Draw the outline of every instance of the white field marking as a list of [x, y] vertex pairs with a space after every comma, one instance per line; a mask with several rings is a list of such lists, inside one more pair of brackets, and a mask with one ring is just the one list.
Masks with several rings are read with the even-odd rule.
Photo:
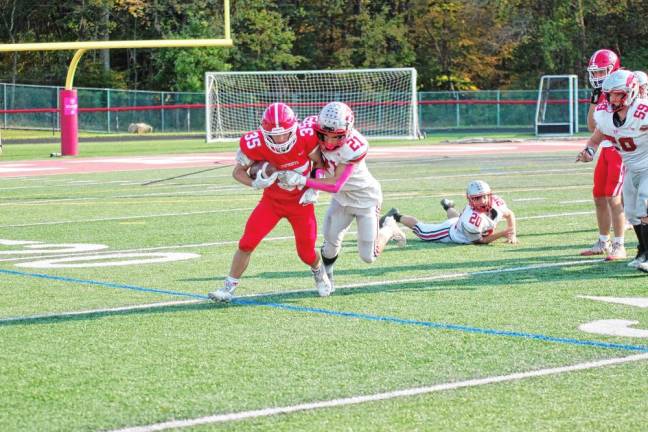
[[[424, 195], [419, 193], [417, 190], [413, 192], [397, 193], [383, 193], [384, 198], [395, 199], [408, 199], [413, 197], [418, 198], [435, 198], [453, 196], [465, 196], [465, 191], [457, 192], [456, 191], [450, 192], [443, 192], [432, 194], [428, 194]], [[509, 193], [530, 192], [537, 192], [535, 191], [544, 192], [554, 190], [579, 189], [591, 189], [592, 185], [573, 185], [571, 186], [566, 186], [547, 188], [548, 187], [534, 188], [523, 188], [500, 190], [495, 191], [497, 195], [504, 196]]]
[[126, 220], [156, 218], [179, 216], [186, 216], [204, 214], [210, 214], [237, 211], [242, 211], [251, 210], [252, 208], [247, 207], [245, 208], [223, 209], [215, 210], [191, 212], [170, 213], [134, 216], [106, 218], [85, 219], [81, 220], [54, 221], [24, 224], [18, 224], [0, 225], [0, 228], [21, 227], [25, 227], [49, 225], [72, 224], [95, 222], [115, 221]]
[[567, 168], [565, 169], [552, 169], [548, 170], [544, 169], [536, 170], [499, 171], [487, 172], [480, 172], [477, 176], [473, 173], [467, 174], [457, 174], [437, 175], [421, 177], [393, 178], [379, 179], [380, 182], [390, 182], [408, 180], [429, 180], [455, 178], [497, 176], [517, 175], [536, 176], [555, 175], [555, 173], [591, 174], [591, 168]]
[[[462, 277], [525, 271], [532, 269], [537, 269], [595, 263], [603, 263], [603, 259], [596, 260], [585, 260], [566, 262], [561, 262], [509, 268], [480, 271], [471, 273], [467, 272], [414, 278], [377, 281], [377, 282], [349, 284], [336, 286], [336, 290], [360, 288], [368, 286], [373, 286], [396, 285], [409, 282], [419, 282], [449, 279], [454, 279]], [[260, 298], [280, 295], [306, 293], [313, 292], [313, 288], [305, 289], [259, 293], [254, 293], [237, 296], [239, 298]], [[121, 306], [117, 308], [98, 309], [92, 310], [63, 312], [61, 313], [47, 314], [46, 317], [53, 318], [61, 316], [77, 315], [87, 315], [99, 312], [106, 312], [123, 310]], [[12, 318], [0, 319], [0, 323], [8, 321], [13, 321], [31, 319], [40, 317], [40, 315], [33, 316], [13, 317]], [[174, 303], [165, 303], [161, 305], [157, 303], [137, 305], [136, 307], [142, 309], [161, 307]], [[198, 302], [203, 301], [208, 302], [208, 300], [197, 300]]]
[[[113, 251], [116, 253], [140, 252], [164, 250], [169, 249], [191, 248], [195, 248], [217, 246], [223, 246], [237, 244], [239, 240], [232, 240], [226, 241], [201, 243], [180, 245], [163, 246], [147, 248], [136, 248]], [[523, 217], [519, 217], [515, 220], [539, 219], [588, 214], [595, 214], [594, 210], [589, 212], [569, 213], [548, 214], [544, 215]], [[293, 240], [294, 236], [282, 236], [280, 237], [268, 237], [263, 240], [265, 241], [274, 241]], [[80, 256], [85, 254], [83, 253], [76, 253], [69, 255], [48, 255], [37, 257], [35, 258], [50, 258], [70, 256]], [[29, 259], [25, 257], [20, 257], [16, 258], [0, 258], [0, 262], [25, 261], [23, 260]], [[358, 234], [356, 231], [348, 231], [347, 234], [352, 235]], [[405, 226], [400, 229], [408, 230]], [[318, 234], [318, 238], [322, 236], [322, 234]], [[28, 258], [32, 259], [35, 257], [30, 257]]]
[[533, 216], [519, 217], [515, 219], [517, 220], [525, 220], [540, 219], [560, 217], [567, 216], [577, 216], [594, 214], [596, 212], [594, 211], [586, 211], [582, 212], [574, 212], [566, 213], [552, 214]]
[[[85, 268], [108, 267], [134, 265], [180, 261], [198, 258], [201, 256], [193, 253], [165, 252], [160, 252], [156, 253], [113, 253], [63, 257], [26, 262], [15, 264], [16, 267], [49, 269], [56, 268]], [[126, 259], [128, 258], [142, 258], [140, 259]], [[100, 262], [103, 260], [112, 260], [110, 261]]]
[[510, 201], [514, 202], [518, 202], [535, 201], [543, 201], [547, 199], [548, 198], [542, 197], [536, 197], [534, 198], [523, 198], [513, 199]]
[[618, 297], [596, 296], [590, 296], [580, 295], [576, 297], [583, 298], [598, 301], [612, 303], [627, 305], [642, 308], [648, 308], [648, 297]]
[[48, 171], [61, 170], [64, 168], [58, 167], [42, 167], [44, 168], [36, 167], [32, 167], [28, 164], [4, 164], [0, 166], [0, 173], [8, 173], [27, 172]]
[[77, 243], [46, 244], [39, 242], [31, 244], [23, 244], [24, 248], [15, 250], [0, 250], [0, 256], [5, 255], [28, 255], [51, 254], [73, 254], [87, 252], [95, 252], [99, 250], [107, 249], [108, 245], [99, 244]]
[[547, 376], [642, 361], [648, 359], [648, 353], [633, 355], [581, 363], [565, 366], [520, 372], [511, 374], [472, 379], [464, 381], [446, 383], [423, 387], [418, 387], [387, 392], [321, 401], [285, 406], [207, 416], [190, 419], [172, 421], [120, 429], [112, 432], [150, 432], [208, 424], [221, 423], [306, 411], [367, 403], [405, 397], [409, 397], [443, 391], [474, 387], [491, 384], [518, 381], [523, 379]]
[[593, 199], [589, 198], [591, 199], [570, 200], [562, 201], [557, 202], [560, 204], [573, 204], [588, 203], [592, 203], [593, 201]]
[[631, 328], [631, 326], [638, 324], [640, 321], [636, 321], [617, 319], [609, 319], [605, 320], [597, 320], [585, 324], [579, 325], [578, 329], [588, 333], [612, 336], [636, 338], [648, 338], [648, 330]]
[[[237, 245], [240, 240], [232, 240], [228, 241], [224, 241], [203, 243], [178, 245], [162, 246], [146, 248], [138, 248], [109, 251], [112, 253], [122, 253], [141, 252], [158, 251], [171, 249], [194, 248], [198, 248], [216, 246]], [[86, 253], [63, 254], [23, 257], [10, 258], [0, 259], [0, 262], [25, 261], [25, 260], [53, 258], [66, 257], [83, 256], [89, 254], [98, 255], [93, 252], [88, 252]], [[268, 237], [263, 239], [264, 242], [280, 241], [289, 240], [294, 240], [294, 236], [284, 236], [280, 237]], [[347, 234], [356, 235], [357, 231], [348, 231]], [[322, 237], [322, 234], [318, 234], [318, 237]]]
[[155, 303], [120, 307], [87, 310], [35, 315], [5, 318], [0, 319], [0, 324], [19, 321], [35, 320], [39, 319], [72, 317], [98, 314], [103, 313], [123, 312], [127, 311], [142, 310], [187, 304], [191, 304], [204, 302], [204, 300], [198, 299], [194, 299], [190, 300], [184, 300], [164, 302], [159, 302]]
[[[568, 261], [524, 266], [480, 271], [455, 273], [409, 278], [394, 280], [387, 280], [357, 283], [342, 285], [336, 285], [334, 289], [347, 289], [362, 288], [374, 286], [396, 285], [406, 283], [430, 282], [440, 280], [445, 280], [492, 274], [509, 273], [540, 269], [581, 265], [586, 264], [601, 263], [605, 261], [601, 259], [592, 260], [588, 258], [582, 260]], [[314, 289], [303, 289], [301, 290], [279, 291], [253, 294], [239, 297], [248, 297], [255, 298], [275, 296], [283, 294], [295, 294], [311, 292]]]

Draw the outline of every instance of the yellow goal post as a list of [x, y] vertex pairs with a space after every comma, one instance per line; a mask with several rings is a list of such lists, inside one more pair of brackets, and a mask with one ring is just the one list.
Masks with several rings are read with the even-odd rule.
[[37, 51], [70, 50], [76, 50], [67, 72], [65, 87], [61, 92], [60, 99], [61, 114], [60, 118], [61, 138], [61, 155], [78, 155], [78, 105], [76, 92], [73, 88], [74, 75], [80, 59], [87, 50], [142, 48], [180, 48], [219, 47], [228, 48], [234, 46], [231, 37], [230, 10], [230, 0], [224, 0], [224, 37], [219, 39], [184, 39], [150, 40], [95, 41], [81, 41], [34, 43], [0, 44], [0, 52]]

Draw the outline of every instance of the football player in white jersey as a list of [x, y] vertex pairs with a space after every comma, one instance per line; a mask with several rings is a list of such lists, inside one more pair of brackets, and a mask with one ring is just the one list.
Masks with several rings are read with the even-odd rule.
[[[424, 241], [431, 241], [445, 243], [468, 244], [487, 244], [505, 236], [507, 243], [514, 244], [518, 243], [517, 236], [515, 214], [507, 206], [503, 199], [493, 194], [489, 185], [485, 181], [476, 180], [469, 183], [466, 192], [468, 203], [460, 214], [454, 207], [454, 202], [447, 199], [442, 199], [441, 204], [446, 211], [448, 219], [442, 223], [436, 224], [425, 223], [412, 216], [401, 214], [398, 209], [392, 208], [383, 218], [392, 217], [398, 222], [412, 229], [415, 235]], [[496, 232], [495, 228], [502, 219], [506, 220], [507, 225], [505, 229]]]
[[[592, 194], [595, 205], [598, 234], [598, 238], [591, 247], [580, 252], [582, 256], [604, 255], [608, 261], [623, 259], [627, 257], [624, 242], [626, 220], [623, 211], [621, 192], [624, 176], [624, 170], [621, 156], [612, 143], [606, 140], [600, 145], [599, 154], [593, 173], [593, 183]], [[587, 117], [588, 131], [593, 132], [597, 126], [593, 116], [598, 106], [607, 102], [601, 90], [602, 84], [606, 77], [621, 67], [620, 57], [610, 49], [599, 49], [591, 56], [587, 69], [591, 86], [593, 90]], [[612, 226], [614, 235], [610, 243], [611, 226]]]
[[317, 116], [306, 117], [301, 124], [307, 125], [311, 124], [317, 134], [326, 172], [322, 177], [306, 179], [289, 171], [279, 172], [279, 181], [288, 185], [310, 188], [331, 193], [333, 197], [324, 220], [323, 232], [324, 240], [321, 252], [327, 274], [332, 281], [333, 266], [341, 249], [344, 236], [354, 219], [357, 223], [357, 239], [359, 255], [364, 262], [373, 263], [383, 250], [388, 241], [393, 240], [403, 247], [406, 242], [406, 237], [393, 220], [379, 229], [378, 222], [382, 200], [381, 186], [368, 170], [365, 160], [369, 145], [365, 137], [354, 128], [354, 114], [350, 107], [341, 102], [331, 102], [326, 105]]
[[605, 140], [611, 141], [620, 152], [626, 169], [626, 176], [623, 187], [624, 209], [628, 220], [632, 223], [639, 242], [637, 257], [629, 265], [648, 273], [648, 263], [646, 263], [646, 253], [648, 249], [648, 99], [638, 98], [638, 82], [632, 71], [618, 70], [607, 77], [603, 83], [602, 90], [608, 101], [607, 105], [599, 105], [594, 115], [597, 127], [587, 143], [586, 147], [577, 155], [577, 161], [590, 162], [601, 142]]

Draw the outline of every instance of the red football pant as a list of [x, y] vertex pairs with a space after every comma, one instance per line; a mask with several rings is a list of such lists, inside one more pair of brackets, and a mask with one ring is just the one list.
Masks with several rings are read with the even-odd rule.
[[315, 263], [317, 258], [315, 250], [317, 235], [317, 223], [313, 204], [304, 206], [295, 201], [282, 201], [270, 199], [264, 196], [252, 212], [246, 224], [244, 233], [239, 242], [239, 248], [246, 252], [252, 252], [265, 237], [276, 225], [283, 218], [287, 218], [293, 229], [297, 252], [301, 260], [306, 264], [312, 267]]
[[613, 147], [604, 147], [601, 150], [594, 172], [593, 196], [596, 198], [601, 197], [609, 197], [618, 196], [621, 192], [625, 171], [620, 153]]

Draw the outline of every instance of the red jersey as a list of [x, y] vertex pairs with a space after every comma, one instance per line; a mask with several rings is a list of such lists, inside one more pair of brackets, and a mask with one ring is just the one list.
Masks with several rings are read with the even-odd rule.
[[[300, 125], [295, 132], [297, 136], [296, 142], [288, 152], [283, 154], [278, 154], [269, 149], [265, 143], [261, 130], [251, 131], [245, 134], [240, 140], [240, 150], [250, 159], [256, 161], [267, 161], [279, 170], [292, 170], [300, 172], [305, 176], [309, 176], [312, 166], [312, 161], [309, 156], [318, 146], [318, 141], [314, 129], [308, 125]], [[298, 201], [303, 191], [293, 187], [290, 190], [281, 188], [278, 183], [275, 183], [264, 190], [263, 194], [269, 198], [284, 200], [293, 200]]]

